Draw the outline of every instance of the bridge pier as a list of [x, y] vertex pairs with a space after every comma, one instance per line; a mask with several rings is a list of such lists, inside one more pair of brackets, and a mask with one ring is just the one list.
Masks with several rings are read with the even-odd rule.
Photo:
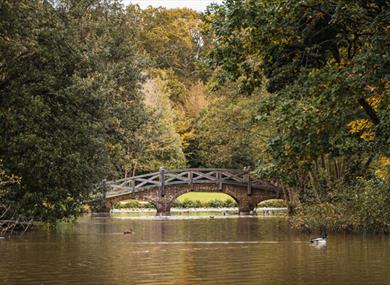
[[252, 201], [245, 199], [241, 200], [240, 200], [238, 204], [239, 210], [239, 215], [245, 216], [246, 215], [251, 215], [253, 212], [254, 214], [254, 210], [256, 207], [256, 203], [255, 203]]
[[156, 216], [170, 216], [171, 204], [166, 202], [158, 202], [153, 204], [155, 205], [157, 212]]
[[103, 204], [103, 207], [101, 208], [101, 212], [106, 213], [110, 213], [110, 212], [113, 207], [113, 203], [111, 201], [107, 200], [105, 200]]

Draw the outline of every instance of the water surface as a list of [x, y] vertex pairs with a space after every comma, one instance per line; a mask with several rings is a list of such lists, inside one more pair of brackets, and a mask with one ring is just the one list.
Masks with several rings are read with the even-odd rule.
[[[0, 240], [0, 284], [247, 284], [319, 284], [372, 285], [390, 284], [390, 238], [386, 236], [338, 235], [330, 235], [328, 245], [322, 248], [313, 247], [308, 244], [309, 235], [294, 232], [289, 230], [284, 219], [280, 217], [227, 217], [217, 216], [211, 220], [207, 214], [202, 216], [180, 215], [167, 219], [159, 219], [139, 213], [135, 216], [127, 213], [110, 216], [86, 216], [71, 224], [62, 224], [56, 228], [30, 232], [20, 238]], [[132, 235], [123, 233], [132, 230]]]

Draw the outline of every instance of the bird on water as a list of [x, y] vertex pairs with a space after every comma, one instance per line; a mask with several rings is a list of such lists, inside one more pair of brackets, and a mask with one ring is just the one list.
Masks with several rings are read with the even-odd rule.
[[321, 230], [321, 237], [316, 238], [312, 238], [310, 241], [310, 242], [312, 245], [323, 246], [327, 244], [327, 237], [328, 237], [326, 228], [324, 227], [322, 227]]
[[134, 230], [133, 229], [129, 229], [131, 230], [124, 231], [124, 234], [133, 234], [134, 232]]

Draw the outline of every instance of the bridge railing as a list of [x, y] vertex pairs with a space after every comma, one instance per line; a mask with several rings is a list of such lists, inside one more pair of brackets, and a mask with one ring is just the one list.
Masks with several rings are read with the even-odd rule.
[[166, 186], [185, 184], [191, 185], [196, 184], [216, 184], [219, 190], [223, 190], [223, 185], [237, 185], [241, 187], [246, 187], [248, 195], [251, 195], [253, 188], [261, 189], [271, 191], [275, 191], [279, 193], [280, 189], [277, 185], [277, 183], [254, 179], [248, 170], [224, 169], [195, 168], [188, 169], [166, 170], [162, 168], [157, 172], [125, 178], [113, 181], [106, 181], [105, 183], [110, 190], [104, 194], [108, 198], [133, 193], [153, 188], [159, 188], [162, 196], [164, 196]]
[[249, 171], [244, 170], [226, 169], [218, 169], [199, 168], [195, 169], [187, 169], [169, 170], [161, 169], [157, 172], [111, 181], [107, 181], [106, 185], [110, 187], [111, 191], [107, 192], [107, 197], [120, 195], [131, 192], [136, 192], [156, 187], [159, 187], [163, 194], [165, 186], [184, 184], [192, 185], [193, 184], [212, 183], [217, 184], [220, 189], [222, 189], [222, 185], [225, 184], [247, 186], [249, 192], [253, 183], [256, 184], [256, 181], [251, 180]]

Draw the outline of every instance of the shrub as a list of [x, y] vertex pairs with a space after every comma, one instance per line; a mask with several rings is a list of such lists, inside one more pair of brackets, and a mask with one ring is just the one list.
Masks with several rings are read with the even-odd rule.
[[292, 225], [297, 228], [310, 230], [324, 226], [329, 229], [335, 231], [340, 231], [349, 230], [347, 231], [379, 232], [390, 233], [390, 209], [388, 205], [390, 204], [390, 183], [377, 178], [367, 179], [360, 178], [355, 184], [350, 186], [346, 185], [342, 186], [335, 190], [333, 201], [329, 202], [324, 202], [320, 201], [309, 204], [301, 204], [297, 209], [296, 213], [291, 219]]
[[224, 207], [228, 208], [232, 208], [237, 207], [237, 203], [235, 201], [228, 199], [227, 198], [224, 202]]
[[175, 200], [172, 204], [171, 206], [174, 208], [183, 208], [183, 203], [181, 201], [177, 200]]
[[141, 208], [150, 209], [155, 209], [155, 207], [152, 203], [148, 203], [144, 202], [145, 203], [141, 203]]
[[198, 200], [195, 200], [194, 203], [194, 208], [201, 208], [205, 207], [205, 204]]
[[220, 208], [224, 207], [225, 203], [226, 202], [219, 200], [216, 199], [212, 200], [207, 203], [207, 207], [216, 208]]
[[113, 208], [116, 209], [137, 209], [141, 208], [152, 209], [154, 208], [154, 205], [150, 203], [142, 202], [135, 200], [130, 200], [124, 203], [118, 203], [114, 204]]
[[186, 199], [182, 202], [183, 208], [195, 208], [196, 203], [193, 201], [189, 199]]
[[269, 199], [271, 200], [266, 200], [259, 203], [258, 206], [259, 207], [265, 207], [278, 208], [282, 208], [287, 207], [285, 200], [281, 199]]

